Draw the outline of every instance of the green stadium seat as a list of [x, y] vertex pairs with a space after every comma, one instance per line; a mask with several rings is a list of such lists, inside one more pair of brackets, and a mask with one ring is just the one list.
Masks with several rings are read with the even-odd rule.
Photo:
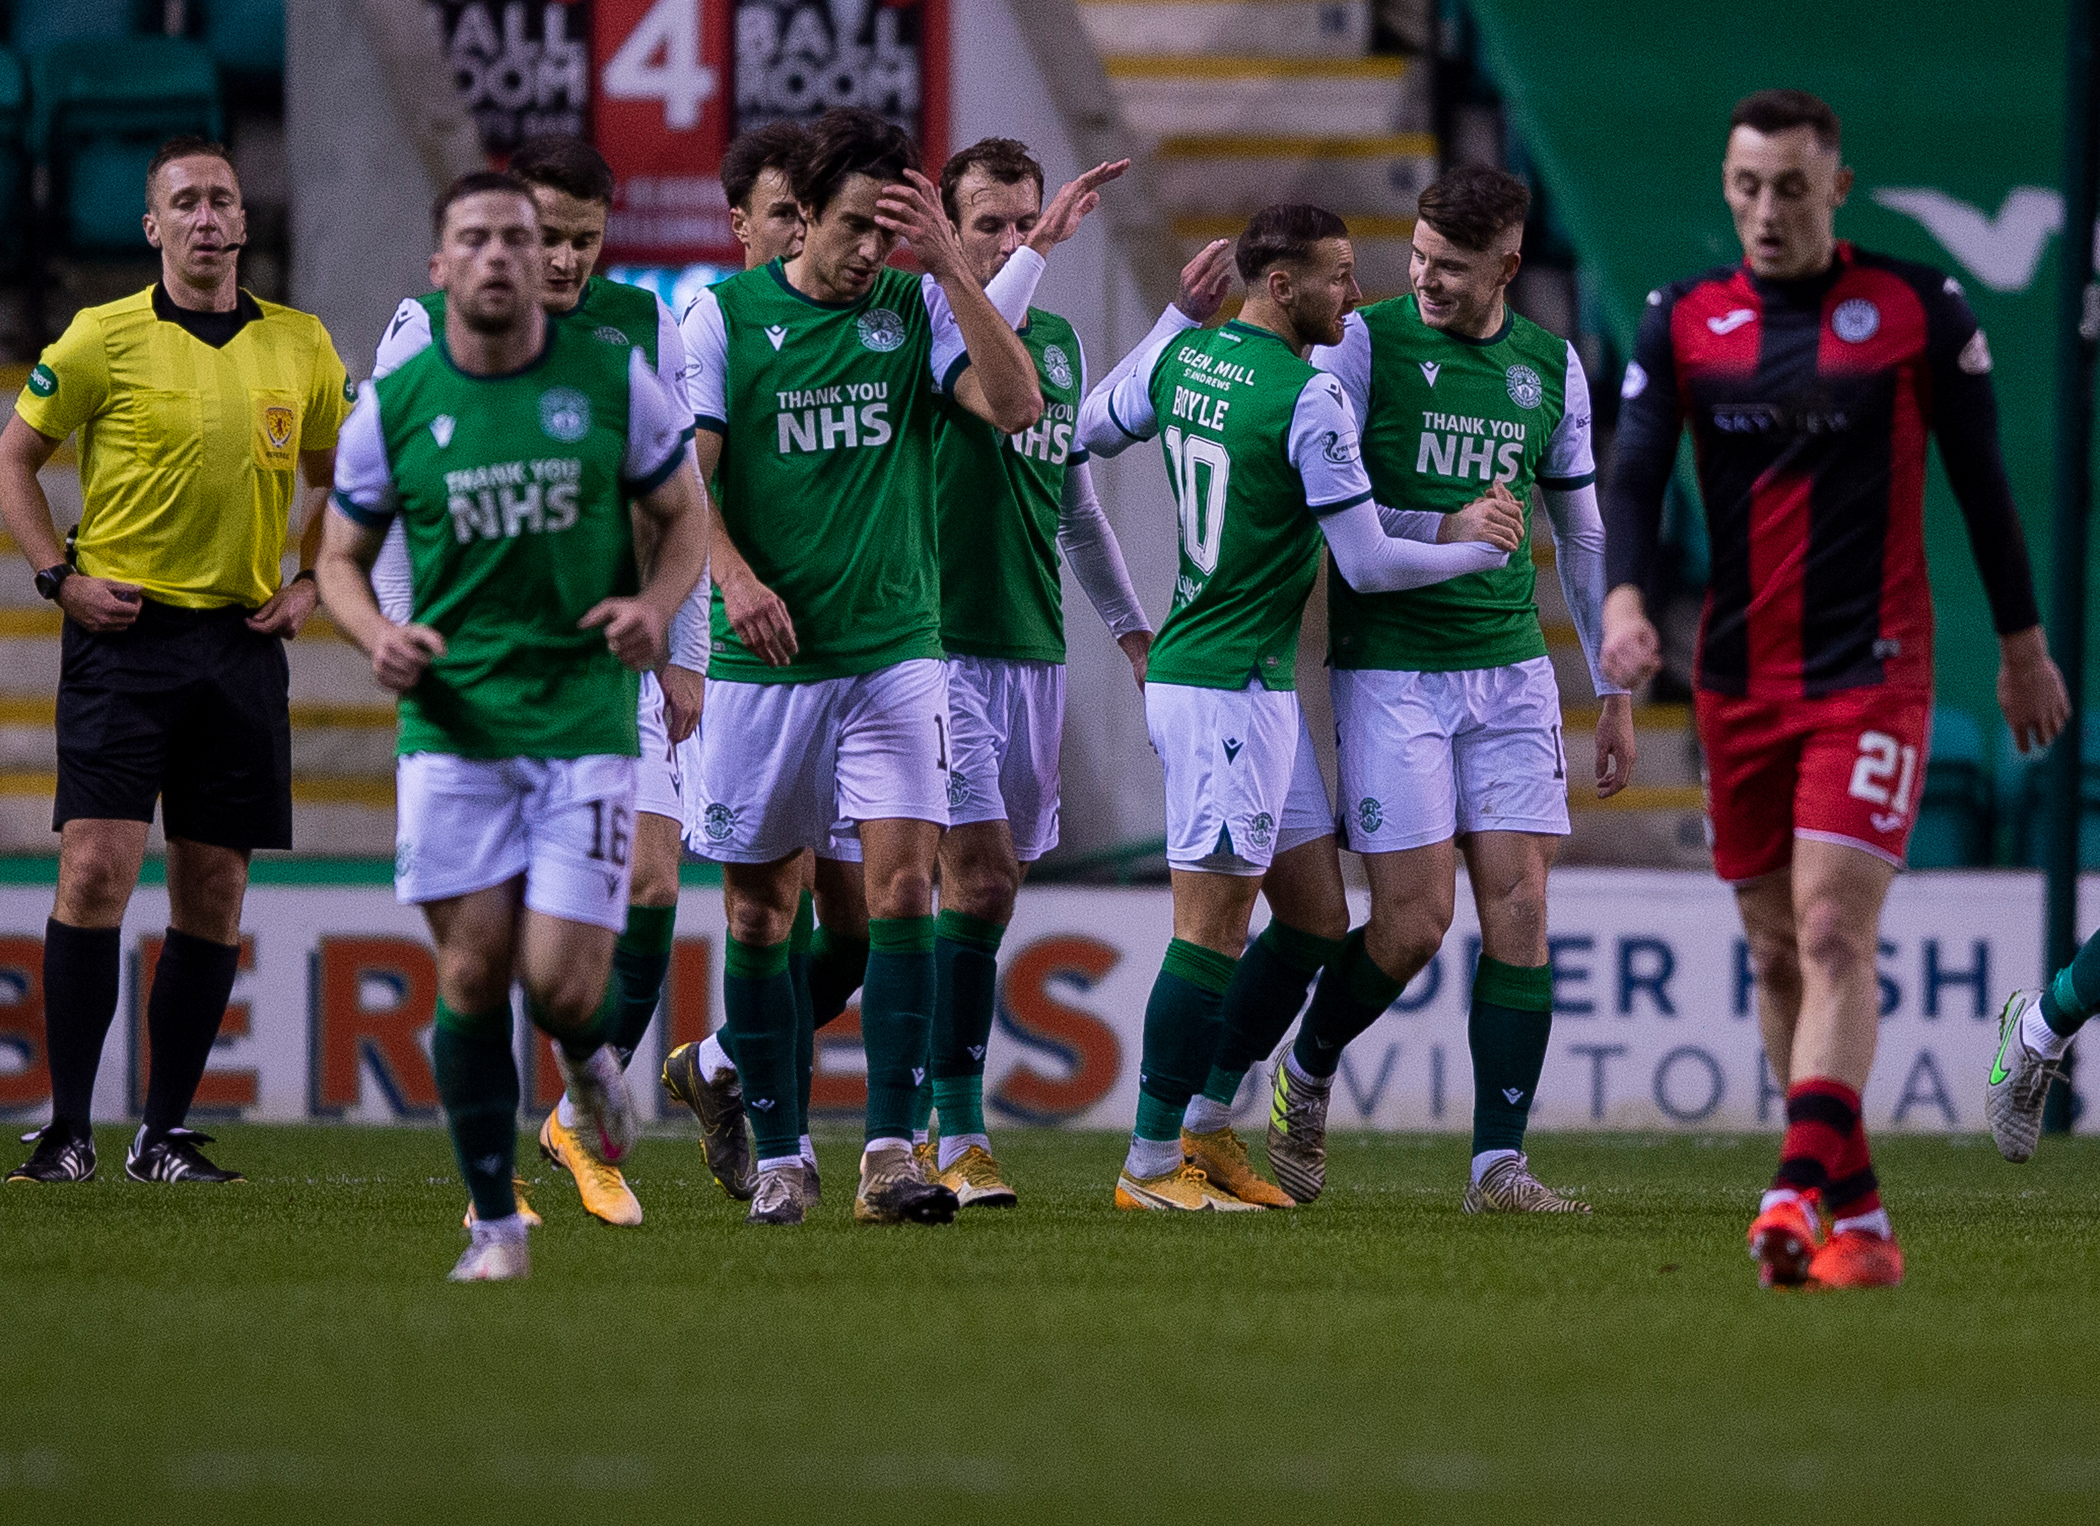
[[[2001, 748], [1999, 797], [2001, 810], [2009, 817], [2012, 861], [2028, 867], [2042, 867], [2046, 862], [2053, 770], [2045, 765], [2051, 754], [2022, 759], [2014, 749], [2008, 732], [2000, 735]], [[2080, 868], [2100, 869], [2100, 716], [2087, 716], [2084, 729], [2078, 826]]]
[[51, 167], [51, 209], [61, 248], [79, 254], [143, 253], [148, 249], [140, 225], [145, 170], [161, 140], [189, 132], [215, 138], [222, 132], [217, 71], [209, 52], [196, 43], [166, 37], [128, 37], [96, 42], [63, 43], [32, 58], [29, 145], [32, 158]]
[[202, 25], [197, 35], [223, 70], [239, 76], [282, 75], [285, 58], [285, 0], [205, 0]]
[[25, 231], [27, 224], [25, 197], [27, 186], [25, 147], [28, 124], [26, 77], [17, 56], [0, 48], [0, 269], [11, 271], [19, 267], [26, 248]]
[[1989, 863], [1991, 848], [1991, 798], [1983, 733], [1973, 718], [1961, 711], [1938, 707], [1934, 711], [1930, 755], [1909, 854], [1909, 863], [1916, 868], [1949, 868], [1981, 866]]
[[161, 0], [11, 0], [10, 9], [10, 40], [18, 52], [27, 57], [64, 42], [118, 38], [161, 30], [164, 18]]

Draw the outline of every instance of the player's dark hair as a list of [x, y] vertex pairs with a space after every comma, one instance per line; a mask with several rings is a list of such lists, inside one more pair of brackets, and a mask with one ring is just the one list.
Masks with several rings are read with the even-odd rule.
[[1039, 203], [1045, 187], [1044, 169], [1023, 143], [1011, 138], [988, 137], [953, 154], [942, 168], [939, 185], [943, 207], [951, 222], [960, 226], [961, 219], [955, 194], [961, 180], [974, 168], [998, 184], [1013, 185], [1029, 179], [1035, 184]]
[[615, 174], [597, 149], [580, 138], [563, 134], [540, 134], [523, 139], [509, 160], [508, 171], [529, 186], [544, 186], [583, 201], [604, 203], [609, 207], [615, 193]]
[[792, 162], [805, 137], [804, 129], [798, 123], [783, 120], [771, 123], [738, 136], [725, 151], [720, 170], [720, 180], [727, 205], [750, 212], [749, 200], [758, 179], [768, 168], [790, 176]]
[[921, 162], [916, 144], [906, 131], [873, 113], [857, 108], [834, 108], [806, 127], [803, 140], [788, 170], [796, 199], [807, 207], [812, 218], [821, 217], [845, 180], [854, 174], [866, 175], [887, 184], [902, 180], [905, 169], [918, 169]]
[[442, 245], [447, 217], [452, 206], [467, 197], [486, 192], [507, 192], [522, 197], [530, 204], [530, 189], [526, 182], [510, 172], [483, 169], [468, 172], [456, 178], [438, 196], [432, 204], [433, 241]]
[[1512, 227], [1521, 228], [1530, 212], [1531, 193], [1524, 181], [1505, 170], [1496, 167], [1462, 166], [1445, 172], [1418, 195], [1417, 217], [1449, 242], [1471, 252], [1488, 251]]
[[1303, 264], [1322, 240], [1348, 237], [1347, 225], [1339, 216], [1323, 208], [1306, 204], [1272, 204], [1255, 213], [1236, 242], [1235, 263], [1241, 278], [1251, 286], [1278, 263]]
[[159, 146], [149, 164], [145, 178], [145, 197], [148, 208], [152, 206], [154, 188], [160, 173], [165, 166], [177, 160], [198, 157], [211, 157], [224, 162], [233, 173], [238, 185], [238, 172], [225, 145], [199, 135], [187, 134], [170, 138]]
[[1806, 91], [1782, 88], [1759, 91], [1739, 100], [1730, 114], [1729, 131], [1746, 126], [1761, 134], [1768, 135], [1802, 126], [1811, 127], [1821, 148], [1832, 151], [1839, 149], [1841, 133], [1840, 118], [1833, 108], [1820, 98]]

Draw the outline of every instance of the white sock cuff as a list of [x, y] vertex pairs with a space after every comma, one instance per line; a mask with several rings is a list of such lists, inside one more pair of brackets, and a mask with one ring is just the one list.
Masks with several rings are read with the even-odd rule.
[[713, 1033], [702, 1041], [697, 1058], [699, 1068], [704, 1080], [711, 1084], [718, 1083], [727, 1075], [734, 1073], [734, 1067], [720, 1041], [719, 1033]]
[[758, 1159], [757, 1168], [758, 1172], [800, 1167], [803, 1159], [799, 1154], [782, 1157], [770, 1157]]
[[946, 1171], [972, 1147], [980, 1148], [990, 1155], [990, 1142], [987, 1135], [979, 1133], [950, 1136], [945, 1135], [939, 1140], [938, 1153], [939, 1167]]

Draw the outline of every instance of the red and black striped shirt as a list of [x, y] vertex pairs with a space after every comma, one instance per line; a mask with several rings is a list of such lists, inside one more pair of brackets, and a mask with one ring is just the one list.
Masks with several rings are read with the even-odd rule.
[[2029, 560], [2001, 455], [1987, 344], [1956, 282], [1934, 268], [1867, 253], [1841, 241], [1829, 271], [1801, 282], [1764, 281], [1743, 267], [1717, 269], [1652, 293], [1624, 384], [1612, 475], [1605, 497], [1608, 586], [1651, 586], [1662, 507], [1683, 424], [1690, 423], [1711, 544], [1711, 568], [1696, 670], [1701, 689], [1772, 699], [1821, 695], [1872, 684], [1931, 688], [1933, 620], [1922, 530], [1927, 438], [1936, 436], [2001, 635], [2038, 624]]

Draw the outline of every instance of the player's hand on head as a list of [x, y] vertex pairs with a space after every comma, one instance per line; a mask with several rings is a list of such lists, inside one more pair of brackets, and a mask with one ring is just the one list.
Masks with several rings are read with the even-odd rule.
[[904, 181], [885, 185], [876, 207], [875, 222], [884, 229], [902, 236], [924, 268], [938, 279], [967, 275], [967, 266], [958, 235], [946, 215], [933, 182], [916, 170], [906, 169]]
[[1208, 323], [1220, 309], [1229, 291], [1234, 271], [1232, 240], [1218, 239], [1209, 244], [1184, 266], [1175, 306], [1200, 325]]
[[1128, 158], [1100, 164], [1061, 187], [1044, 208], [1027, 241], [1039, 254], [1047, 255], [1050, 249], [1072, 237], [1082, 222], [1100, 203], [1099, 187], [1118, 178], [1129, 168], [1131, 162]]
[[64, 580], [60, 587], [57, 601], [68, 617], [91, 632], [106, 633], [127, 629], [137, 618], [141, 605], [141, 589], [136, 585], [75, 573]]
[[1627, 695], [1611, 695], [1603, 698], [1596, 733], [1596, 790], [1598, 799], [1608, 799], [1632, 784], [1638, 757], [1638, 746], [1632, 715], [1631, 698]]
[[1498, 495], [1491, 489], [1489, 494], [1473, 501], [1457, 512], [1446, 515], [1438, 528], [1438, 542], [1445, 543], [1470, 541], [1487, 543], [1502, 551], [1515, 552], [1521, 544], [1524, 532], [1522, 507], [1506, 491]]
[[432, 628], [420, 624], [399, 625], [389, 622], [381, 629], [371, 649], [371, 660], [375, 677], [382, 687], [393, 693], [405, 693], [416, 685], [433, 660], [446, 654], [446, 644], [442, 636]]
[[2040, 752], [2051, 744], [2069, 722], [2071, 707], [2064, 679], [2049, 653], [2040, 626], [2001, 638], [2001, 662], [1997, 686], [1999, 705], [2020, 753]]
[[625, 666], [638, 672], [654, 669], [661, 664], [667, 648], [668, 618], [645, 600], [634, 597], [617, 597], [600, 601], [578, 621], [579, 628], [601, 628], [608, 648]]
[[1645, 613], [1639, 591], [1630, 584], [1611, 590], [1604, 606], [1603, 639], [1598, 662], [1611, 683], [1633, 691], [1655, 676], [1661, 666], [1660, 635]]
[[770, 666], [779, 667], [790, 665], [799, 650], [792, 619], [784, 600], [754, 577], [733, 579], [721, 585], [725, 616], [740, 641]]
[[691, 736], [700, 719], [704, 703], [704, 677], [700, 673], [672, 664], [664, 667], [658, 677], [664, 698], [664, 722], [668, 739], [675, 745]]
[[319, 605], [318, 583], [314, 578], [299, 578], [286, 583], [246, 621], [248, 628], [258, 633], [279, 635], [288, 639], [296, 637]]

